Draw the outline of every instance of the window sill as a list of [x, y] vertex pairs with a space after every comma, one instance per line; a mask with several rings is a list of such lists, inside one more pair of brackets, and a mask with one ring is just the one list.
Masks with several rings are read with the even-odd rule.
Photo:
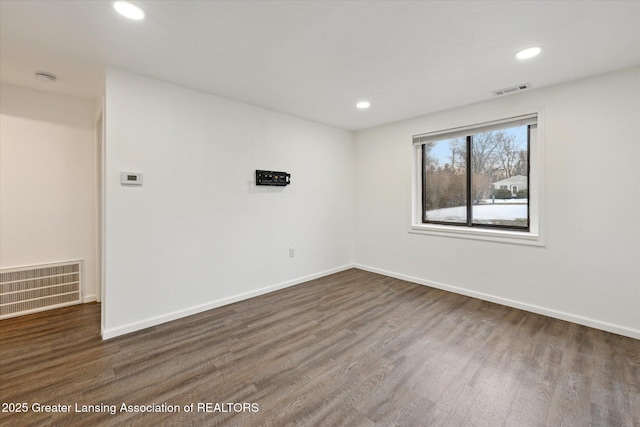
[[463, 227], [442, 225], [430, 224], [414, 224], [410, 226], [409, 232], [416, 234], [432, 235], [436, 236], [488, 241], [501, 243], [505, 243], [534, 246], [545, 246], [544, 239], [538, 233], [530, 232], [499, 230], [494, 229]]

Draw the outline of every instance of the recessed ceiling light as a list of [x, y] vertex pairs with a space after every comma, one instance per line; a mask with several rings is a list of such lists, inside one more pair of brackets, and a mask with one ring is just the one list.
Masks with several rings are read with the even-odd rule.
[[370, 102], [366, 101], [361, 101], [357, 103], [356, 106], [359, 109], [366, 109], [370, 107]]
[[54, 82], [56, 81], [56, 77], [54, 75], [47, 73], [40, 72], [36, 72], [35, 75], [36, 80], [46, 83]]
[[541, 48], [539, 47], [532, 47], [520, 51], [516, 54], [516, 58], [521, 59], [527, 59], [536, 56], [541, 53]]
[[139, 7], [132, 3], [125, 1], [117, 1], [112, 5], [117, 12], [126, 17], [133, 20], [142, 20], [145, 16], [145, 12]]

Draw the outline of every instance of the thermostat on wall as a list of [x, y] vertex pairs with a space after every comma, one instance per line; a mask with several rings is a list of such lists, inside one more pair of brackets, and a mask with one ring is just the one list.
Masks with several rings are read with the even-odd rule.
[[122, 172], [121, 175], [121, 185], [134, 186], [142, 186], [143, 182], [143, 174], [141, 173]]

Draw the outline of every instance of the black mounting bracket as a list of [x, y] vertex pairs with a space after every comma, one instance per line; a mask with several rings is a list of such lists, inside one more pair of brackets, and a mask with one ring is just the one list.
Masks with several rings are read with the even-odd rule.
[[286, 186], [290, 184], [290, 174], [284, 172], [261, 170], [256, 170], [256, 185], [275, 186]]

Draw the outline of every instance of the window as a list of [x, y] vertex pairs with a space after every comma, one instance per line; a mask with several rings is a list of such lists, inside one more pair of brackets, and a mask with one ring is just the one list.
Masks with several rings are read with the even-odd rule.
[[536, 158], [538, 113], [512, 118], [418, 135], [413, 137], [416, 156], [416, 163], [414, 207], [417, 211], [412, 224], [413, 230], [475, 234], [486, 236], [531, 238], [538, 236], [539, 227], [537, 182], [531, 177], [538, 178]]

